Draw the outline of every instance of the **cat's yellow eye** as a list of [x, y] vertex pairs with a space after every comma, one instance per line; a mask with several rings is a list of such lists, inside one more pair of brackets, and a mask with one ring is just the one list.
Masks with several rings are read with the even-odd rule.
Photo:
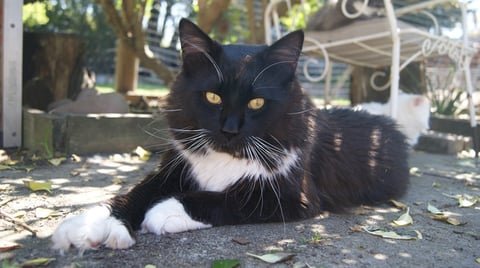
[[262, 98], [257, 98], [250, 100], [248, 104], [248, 108], [253, 110], [257, 110], [263, 107], [265, 103], [265, 100]]
[[205, 95], [206, 100], [210, 103], [213, 104], [217, 105], [222, 103], [221, 97], [218, 95], [212, 92], [206, 92]]

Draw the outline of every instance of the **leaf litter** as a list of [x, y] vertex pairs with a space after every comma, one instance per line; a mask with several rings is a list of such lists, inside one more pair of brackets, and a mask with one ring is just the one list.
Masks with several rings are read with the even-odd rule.
[[51, 188], [52, 190], [52, 184], [51, 182], [47, 182], [30, 180], [23, 180], [24, 185], [34, 192], [39, 191], [47, 191], [48, 193], [52, 193]]
[[256, 258], [270, 264], [275, 264], [285, 262], [291, 259], [296, 255], [294, 254], [281, 252], [277, 253], [266, 254], [262, 255], [258, 255], [246, 252], [248, 253], [245, 253], [249, 256]]
[[462, 225], [466, 224], [466, 222], [462, 222], [454, 218], [449, 216], [449, 212], [443, 211], [434, 206], [429, 203], [427, 205], [427, 210], [430, 214], [429, 217], [434, 220], [443, 222], [456, 226]]
[[364, 231], [372, 235], [379, 236], [383, 238], [401, 240], [418, 240], [423, 238], [422, 234], [418, 231], [417, 230], [411, 231], [399, 232], [387, 229], [388, 228], [383, 228], [372, 226], [368, 226], [370, 227], [362, 227], [363, 231]]
[[405, 226], [413, 224], [413, 219], [410, 214], [410, 209], [411, 208], [407, 207], [406, 212], [399, 217], [398, 219], [393, 221], [393, 224], [396, 226]]

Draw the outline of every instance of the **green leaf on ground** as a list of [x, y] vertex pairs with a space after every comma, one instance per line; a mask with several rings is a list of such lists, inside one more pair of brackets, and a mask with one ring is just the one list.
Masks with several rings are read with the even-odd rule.
[[29, 188], [31, 190], [35, 192], [36, 191], [47, 191], [48, 193], [52, 193], [51, 191], [52, 183], [50, 182], [45, 182], [30, 180], [23, 180], [25, 186]]
[[52, 262], [56, 260], [55, 258], [35, 258], [37, 259], [28, 260], [24, 262], [19, 266], [24, 267], [42, 266], [46, 266], [50, 264]]
[[232, 268], [237, 267], [240, 265], [240, 261], [238, 260], [214, 260], [211, 267], [214, 268]]
[[7, 165], [0, 165], [0, 170], [8, 170], [13, 169], [13, 168]]

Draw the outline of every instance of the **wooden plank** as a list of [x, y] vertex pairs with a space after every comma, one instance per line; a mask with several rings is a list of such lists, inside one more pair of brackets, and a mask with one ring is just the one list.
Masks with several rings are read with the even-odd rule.
[[2, 95], [2, 102], [1, 106], [2, 112], [2, 124], [3, 138], [2, 136], [3, 147], [16, 147], [21, 146], [21, 141], [22, 135], [21, 130], [22, 108], [22, 50], [23, 34], [22, 13], [23, 1], [13, 0], [3, 0], [1, 3], [2, 14], [1, 18], [2, 44], [2, 71], [1, 75], [2, 85], [1, 89]]

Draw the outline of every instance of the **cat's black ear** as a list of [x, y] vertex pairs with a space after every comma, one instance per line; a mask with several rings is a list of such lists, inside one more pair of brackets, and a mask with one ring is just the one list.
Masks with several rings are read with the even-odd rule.
[[302, 30], [297, 30], [286, 35], [271, 45], [268, 50], [268, 59], [271, 63], [278, 62], [290, 62], [296, 66], [297, 62], [302, 50], [304, 39], [304, 34]]
[[179, 24], [179, 33], [182, 51], [182, 56], [184, 57], [190, 54], [195, 53], [211, 53], [213, 48], [215, 47], [215, 42], [195, 24], [187, 19], [183, 18]]

